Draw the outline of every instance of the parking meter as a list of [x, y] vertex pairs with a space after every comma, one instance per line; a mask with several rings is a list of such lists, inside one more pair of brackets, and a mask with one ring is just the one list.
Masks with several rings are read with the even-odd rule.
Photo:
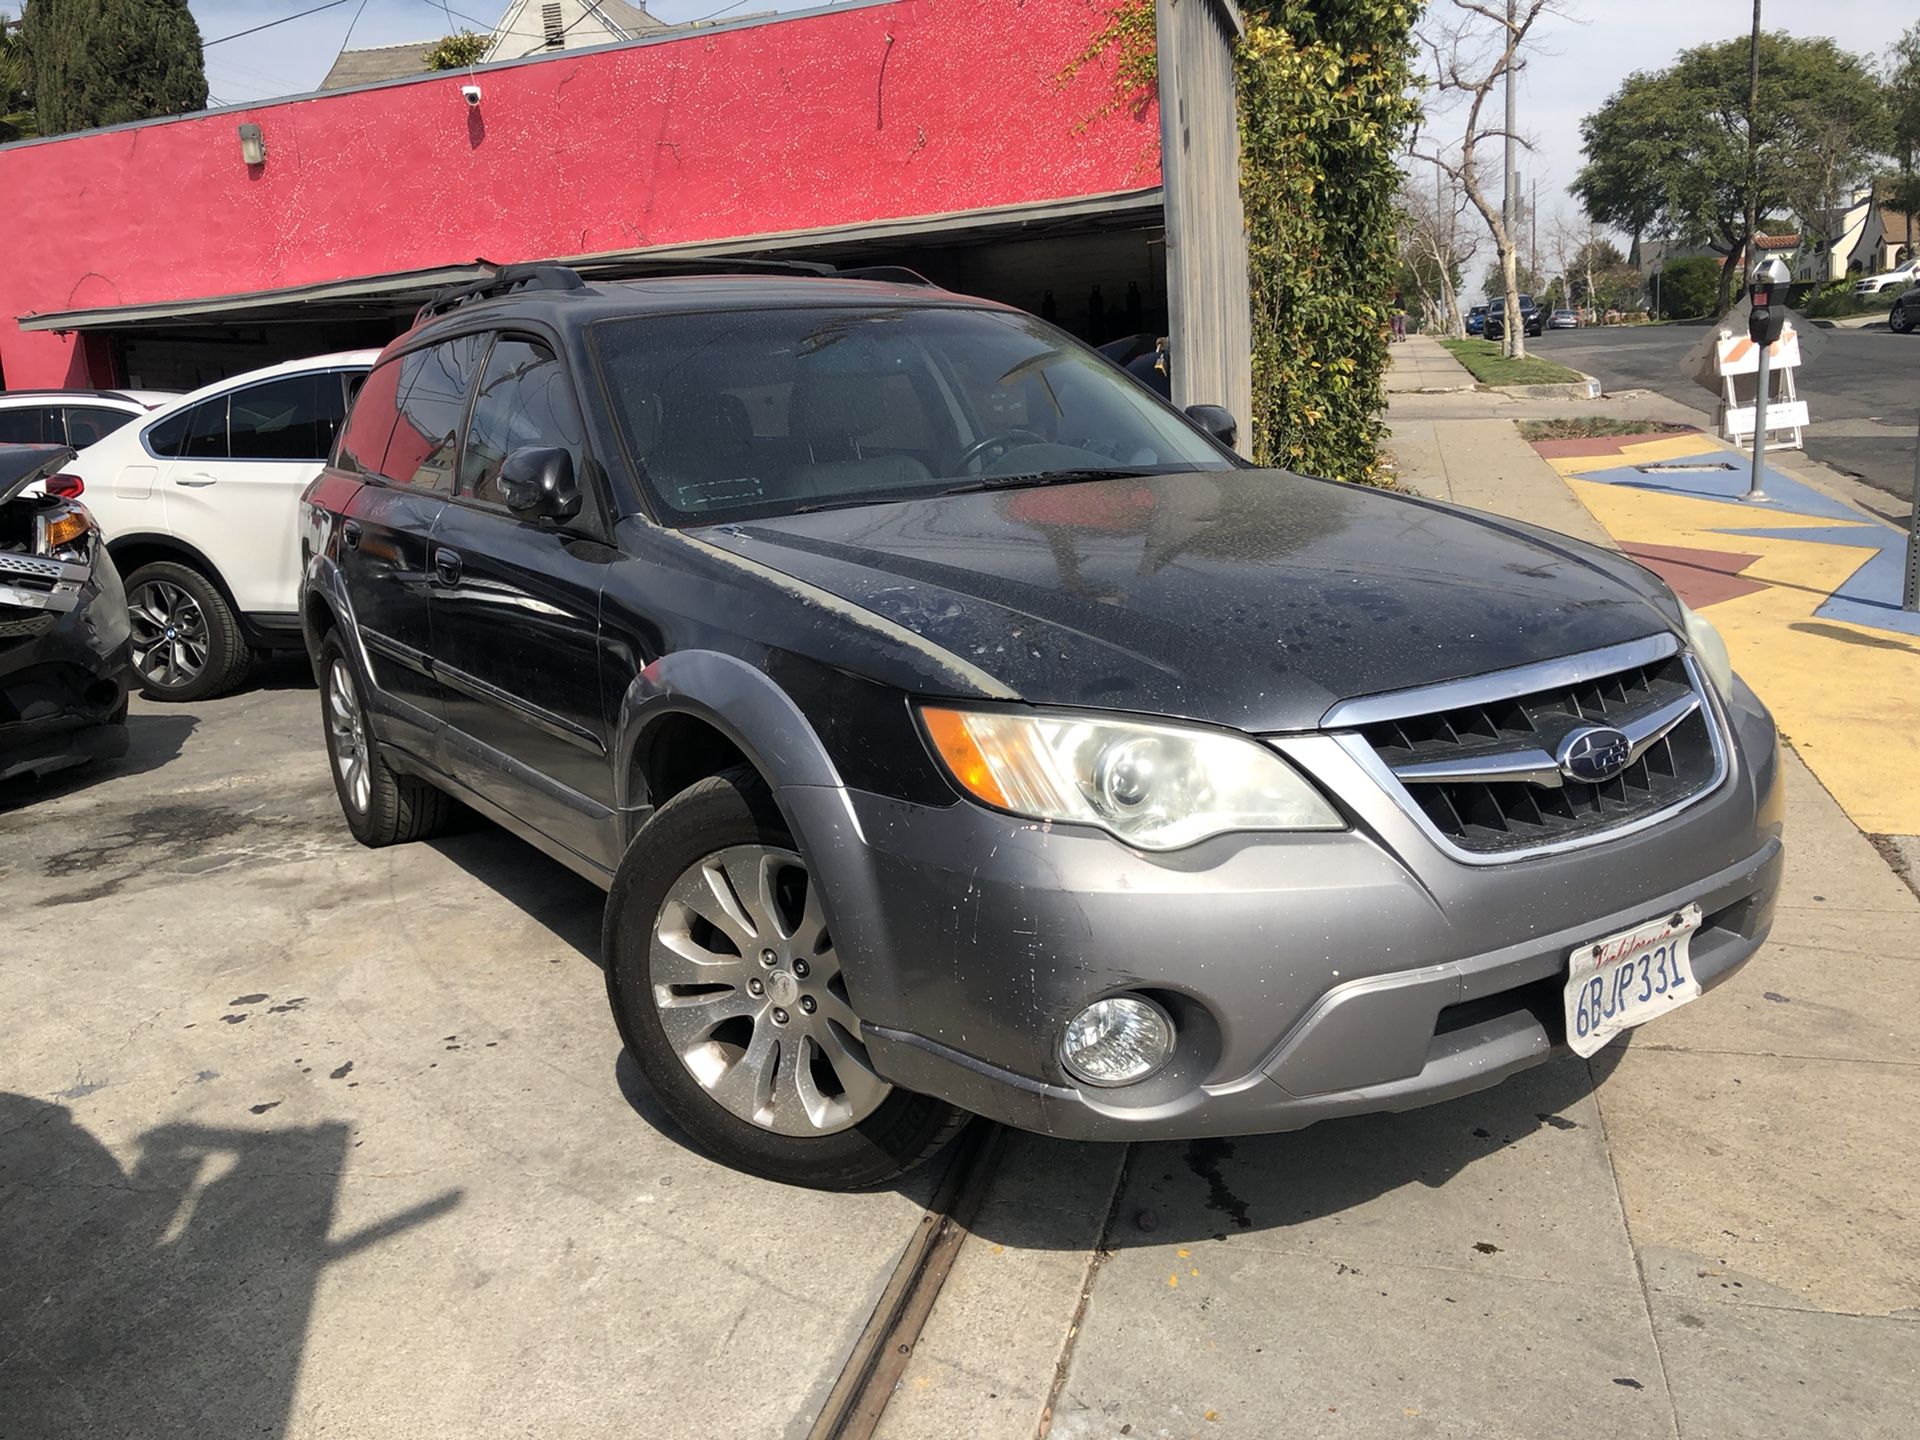
[[1785, 263], [1777, 257], [1770, 257], [1756, 268], [1750, 285], [1751, 307], [1748, 323], [1749, 335], [1757, 343], [1770, 346], [1781, 337], [1786, 317], [1786, 292], [1790, 283], [1790, 273]]
[[1791, 275], [1784, 261], [1771, 256], [1756, 268], [1750, 286], [1751, 305], [1748, 324], [1749, 334], [1758, 347], [1752, 462], [1746, 500], [1763, 504], [1769, 499], [1764, 490], [1767, 413], [1770, 397], [1771, 347], [1782, 335], [1787, 313], [1786, 292]]

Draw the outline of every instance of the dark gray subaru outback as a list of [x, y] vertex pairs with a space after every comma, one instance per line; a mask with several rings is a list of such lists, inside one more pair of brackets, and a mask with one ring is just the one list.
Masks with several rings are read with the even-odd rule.
[[457, 798], [607, 888], [604, 965], [618, 1030], [661, 1101], [693, 1137], [735, 1165], [790, 1182], [844, 1188], [881, 1182], [925, 1158], [971, 1113], [1062, 1136], [1126, 1140], [1262, 1132], [1462, 1095], [1569, 1047], [1583, 1054], [1709, 989], [1754, 953], [1769, 928], [1782, 857], [1774, 727], [1710, 627], [1637, 565], [1558, 535], [1423, 500], [1248, 467], [1221, 442], [1222, 413], [1183, 416], [1092, 352], [1030, 315], [926, 287], [811, 275], [698, 276], [601, 285], [543, 267], [516, 271], [438, 298], [371, 371], [328, 468], [305, 495], [306, 623], [335, 781], [352, 832], [374, 846], [427, 835]]

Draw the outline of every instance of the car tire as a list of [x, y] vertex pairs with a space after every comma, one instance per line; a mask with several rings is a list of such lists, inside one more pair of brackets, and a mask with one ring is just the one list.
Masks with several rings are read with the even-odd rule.
[[[735, 769], [693, 784], [660, 808], [636, 836], [617, 871], [604, 913], [603, 950], [609, 1001], [623, 1041], [660, 1104], [697, 1144], [729, 1166], [783, 1183], [839, 1192], [881, 1186], [924, 1163], [952, 1140], [973, 1117], [939, 1100], [889, 1086], [867, 1069], [856, 1016], [837, 977], [838, 964], [807, 866], [764, 780], [750, 769]], [[705, 909], [741, 937], [736, 941], [692, 907]], [[838, 1097], [827, 1093], [822, 1065], [836, 1083], [847, 1082]], [[734, 877], [744, 874], [758, 882], [742, 888]]]
[[330, 771], [344, 817], [360, 844], [375, 848], [425, 839], [445, 828], [458, 807], [452, 798], [420, 778], [394, 771], [381, 758], [357, 679], [338, 636], [330, 633], [322, 646], [317, 667], [323, 728]]
[[237, 619], [218, 587], [199, 570], [173, 561], [157, 561], [136, 568], [123, 582], [134, 635], [135, 671], [142, 694], [159, 702], [186, 703], [228, 694], [244, 681], [253, 656], [243, 637]]
[[1889, 311], [1889, 328], [1893, 333], [1902, 334], [1909, 333], [1913, 328], [1914, 320], [1902, 303], [1896, 303]]

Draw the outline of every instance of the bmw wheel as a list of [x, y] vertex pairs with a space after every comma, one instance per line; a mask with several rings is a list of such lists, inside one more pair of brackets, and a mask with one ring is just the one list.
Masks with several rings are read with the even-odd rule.
[[246, 675], [251, 657], [233, 613], [217, 587], [200, 572], [184, 564], [167, 561], [142, 565], [125, 579], [134, 663], [143, 693], [156, 701], [187, 702], [223, 695], [237, 687]]
[[1896, 301], [1889, 311], [1889, 327], [1892, 332], [1902, 334], [1908, 333], [1914, 327], [1914, 318], [1902, 301]]
[[784, 1182], [840, 1191], [881, 1184], [913, 1168], [943, 1147], [969, 1118], [943, 1102], [897, 1089], [873, 1071], [816, 881], [763, 781], [751, 771], [733, 771], [690, 786], [658, 811], [631, 845], [610, 893], [605, 930], [605, 962], [610, 1002], [627, 1047], [662, 1105], [696, 1141], [729, 1165]]

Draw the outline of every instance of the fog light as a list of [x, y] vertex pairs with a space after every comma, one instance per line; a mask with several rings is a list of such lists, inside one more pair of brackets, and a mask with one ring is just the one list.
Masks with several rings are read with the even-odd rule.
[[1171, 1022], [1160, 1007], [1140, 997], [1118, 996], [1100, 1000], [1083, 1011], [1067, 1027], [1061, 1044], [1061, 1059], [1066, 1069], [1077, 1079], [1092, 1085], [1106, 1087], [1127, 1084], [1145, 1078], [1165, 1063], [1173, 1050], [1174, 1036]]

